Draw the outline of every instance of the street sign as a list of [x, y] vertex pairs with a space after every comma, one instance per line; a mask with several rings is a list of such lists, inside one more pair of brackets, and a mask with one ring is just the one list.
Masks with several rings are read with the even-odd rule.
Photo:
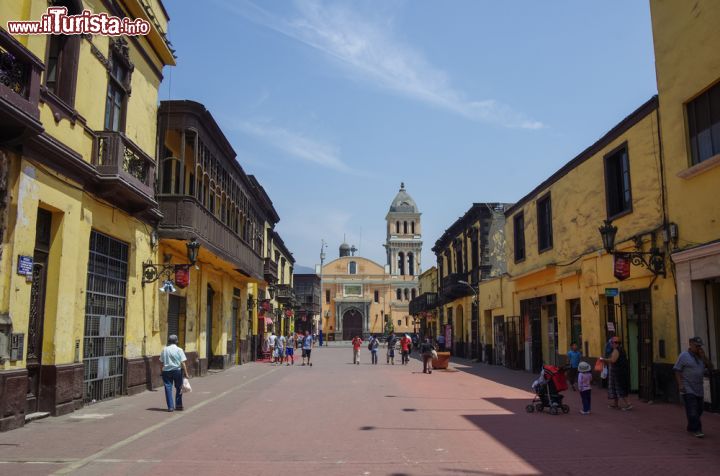
[[605, 288], [605, 296], [608, 297], [617, 297], [619, 294], [619, 289], [617, 288]]
[[22, 256], [18, 256], [17, 269], [17, 274], [25, 276], [31, 276], [33, 268], [33, 258], [30, 256]]
[[615, 329], [614, 322], [607, 322], [607, 330], [610, 332], [615, 332]]

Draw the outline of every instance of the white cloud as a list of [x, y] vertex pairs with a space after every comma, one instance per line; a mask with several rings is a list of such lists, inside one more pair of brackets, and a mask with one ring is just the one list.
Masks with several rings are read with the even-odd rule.
[[474, 101], [453, 87], [447, 74], [427, 62], [420, 52], [396, 40], [388, 23], [373, 22], [347, 7], [334, 4], [330, 5], [314, 0], [295, 1], [300, 16], [290, 19], [279, 18], [250, 1], [232, 2], [218, 2], [226, 8], [252, 21], [281, 33], [326, 54], [358, 75], [375, 85], [475, 120], [488, 122], [511, 128], [538, 129], [544, 127], [543, 123], [534, 120], [508, 106], [491, 99]]
[[293, 158], [344, 173], [355, 173], [352, 169], [339, 158], [339, 150], [335, 146], [317, 141], [280, 127], [270, 125], [247, 122], [241, 122], [234, 125], [235, 129], [259, 139], [271, 146], [284, 152]]

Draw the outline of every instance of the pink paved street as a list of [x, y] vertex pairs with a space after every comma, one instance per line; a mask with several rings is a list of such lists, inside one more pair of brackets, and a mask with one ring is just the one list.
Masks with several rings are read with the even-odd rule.
[[379, 366], [369, 366], [369, 353], [363, 348], [360, 366], [352, 366], [351, 348], [324, 348], [314, 350], [314, 367], [279, 367], [268, 364], [249, 364], [193, 380], [193, 392], [185, 396], [185, 412], [165, 413], [163, 392], [158, 391], [97, 403], [65, 417], [44, 419], [0, 435], [0, 474], [24, 475], [47, 474], [112, 475], [128, 474], [367, 475], [617, 474], [716, 474], [720, 463], [720, 415], [706, 413], [703, 417], [706, 439], [698, 440], [686, 433], [683, 409], [675, 405], [633, 402], [635, 408], [628, 413], [606, 408], [604, 391], [595, 388], [592, 416], [580, 416], [578, 394], [566, 391], [566, 401], [573, 408], [568, 415], [526, 414], [525, 406], [533, 396], [527, 391], [533, 375], [480, 364], [453, 362], [450, 370], [423, 375], [420, 361], [413, 358], [408, 366], [386, 366], [382, 350]]

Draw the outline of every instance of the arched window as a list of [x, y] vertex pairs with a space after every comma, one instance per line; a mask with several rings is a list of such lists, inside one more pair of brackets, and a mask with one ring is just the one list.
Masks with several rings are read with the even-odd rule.
[[396, 233], [399, 234], [400, 232], [400, 225], [399, 221], [396, 221]]
[[414, 253], [410, 252], [409, 252], [407, 256], [408, 266], [408, 274], [412, 276], [413, 275], [415, 275]]
[[398, 301], [401, 301], [402, 299], [402, 293], [401, 289], [398, 288], [396, 291], [396, 297]]
[[414, 234], [415, 234], [415, 223], [413, 220], [411, 223], [411, 233]]
[[399, 252], [398, 255], [398, 271], [399, 275], [405, 275], [405, 255], [403, 252]]
[[411, 298], [414, 299], [416, 298], [416, 289], [413, 288], [411, 291]]
[[403, 233], [406, 234], [408, 233], [408, 226], [407, 221], [404, 221], [403, 224]]
[[409, 290], [410, 289], [406, 288], [404, 290], [404, 298], [407, 302], [409, 299]]
[[349, 268], [348, 272], [352, 275], [357, 274], [357, 263], [354, 261], [350, 261], [348, 267]]

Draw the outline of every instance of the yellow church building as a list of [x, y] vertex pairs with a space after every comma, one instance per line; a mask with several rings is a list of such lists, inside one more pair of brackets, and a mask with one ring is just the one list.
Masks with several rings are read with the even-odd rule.
[[354, 256], [358, 249], [345, 243], [339, 246], [339, 257], [322, 267], [322, 330], [329, 340], [351, 340], [356, 334], [364, 338], [372, 334], [383, 334], [391, 330], [397, 333], [411, 333], [417, 330], [409, 310], [409, 302], [418, 296], [418, 277], [420, 273], [420, 260], [422, 245], [421, 215], [415, 202], [402, 185], [392, 203], [386, 216], [386, 264], [382, 265], [364, 257]]

